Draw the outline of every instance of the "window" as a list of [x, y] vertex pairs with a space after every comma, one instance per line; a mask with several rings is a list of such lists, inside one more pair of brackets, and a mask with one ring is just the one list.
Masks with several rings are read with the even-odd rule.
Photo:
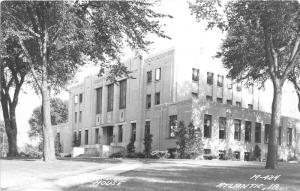
[[85, 130], [85, 145], [88, 145], [88, 130]]
[[241, 107], [241, 102], [237, 101], [236, 100], [236, 105], [237, 107]]
[[147, 109], [151, 108], [151, 94], [148, 94], [146, 97], [146, 107]]
[[213, 101], [212, 96], [207, 95], [206, 98], [207, 101]]
[[205, 114], [204, 117], [204, 137], [209, 138], [211, 137], [211, 130], [212, 120], [212, 116], [210, 115]]
[[248, 90], [249, 94], [253, 94], [253, 89], [254, 89], [253, 85], [250, 85], [248, 88]]
[[218, 75], [218, 77], [217, 86], [222, 87], [223, 87], [224, 76], [220, 75]]
[[192, 71], [192, 80], [195, 81], [199, 81], [199, 69], [193, 68]]
[[281, 140], [282, 132], [282, 128], [280, 125], [278, 133], [278, 145], [281, 145]]
[[241, 120], [237, 119], [234, 119], [234, 139], [240, 141], [241, 137]]
[[160, 92], [156, 92], [155, 95], [155, 105], [159, 105], [160, 103]]
[[226, 151], [224, 150], [219, 150], [219, 159], [221, 160], [225, 160], [225, 155]]
[[74, 103], [77, 104], [78, 102], [78, 95], [75, 95], [74, 98]]
[[226, 137], [226, 128], [227, 122], [225, 117], [219, 117], [219, 139], [225, 139]]
[[171, 115], [173, 116], [169, 116], [169, 136], [170, 138], [174, 138], [176, 134], [175, 135], [177, 128], [177, 115]]
[[102, 113], [102, 88], [97, 88], [96, 91], [96, 114], [98, 114]]
[[209, 85], [213, 85], [213, 80], [214, 74], [210, 72], [207, 72], [207, 84]]
[[211, 149], [204, 149], [204, 154], [211, 154]]
[[118, 128], [118, 142], [122, 142], [123, 140], [123, 130], [122, 125], [119, 125]]
[[145, 126], [145, 136], [150, 134], [150, 121], [146, 121]]
[[232, 100], [229, 99], [226, 101], [227, 105], [232, 105]]
[[78, 146], [82, 145], [81, 144], [81, 131], [79, 131], [78, 135], [78, 139], [79, 145]]
[[131, 123], [131, 137], [134, 141], [135, 143], [136, 137], [136, 123]]
[[161, 80], [161, 68], [156, 68], [155, 73], [155, 80], [157, 81]]
[[234, 153], [233, 151], [233, 155], [236, 160], [240, 160], [240, 152], [239, 151], [235, 151]]
[[77, 123], [77, 112], [75, 112], [75, 123]]
[[77, 143], [76, 144], [77, 140], [77, 133], [75, 132], [73, 132], [73, 147], [74, 147], [78, 146], [76, 145]]
[[124, 80], [120, 81], [120, 96], [119, 105], [119, 109], [123, 109], [126, 108], [126, 98], [127, 84], [127, 80]]
[[147, 74], [147, 83], [153, 82], [152, 81], [152, 71], [148, 71]]
[[113, 104], [114, 90], [114, 86], [115, 85], [111, 84], [107, 86], [108, 95], [107, 108], [107, 112], [113, 111]]
[[82, 111], [80, 111], [79, 114], [79, 122], [82, 122]]
[[192, 98], [197, 99], [199, 95], [197, 94], [199, 93], [193, 92], [192, 93]]
[[242, 90], [241, 83], [237, 83], [236, 89], [237, 91], [241, 91]]
[[252, 125], [251, 121], [245, 121], [245, 142], [251, 142], [251, 131]]
[[217, 98], [217, 103], [223, 103], [223, 98]]
[[79, 94], [79, 103], [82, 103], [83, 101], [83, 94], [81, 94], [83, 93]]
[[227, 87], [228, 89], [232, 89], [232, 81], [230, 79], [227, 83]]
[[95, 131], [95, 144], [99, 144], [99, 128], [96, 128]]
[[248, 109], [253, 110], [253, 104], [248, 104]]
[[244, 161], [249, 161], [250, 159], [250, 152], [244, 152]]
[[292, 144], [292, 128], [288, 128], [287, 131], [287, 137], [288, 141], [287, 139], [287, 145], [291, 146]]
[[261, 143], [261, 123], [255, 123], [255, 143]]
[[270, 128], [270, 124], [265, 124], [265, 133], [264, 142], [267, 143], [269, 142], [269, 136]]

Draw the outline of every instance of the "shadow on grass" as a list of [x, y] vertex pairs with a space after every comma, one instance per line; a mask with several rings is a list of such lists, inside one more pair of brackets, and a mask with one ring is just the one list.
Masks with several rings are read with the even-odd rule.
[[35, 158], [29, 157], [17, 156], [15, 157], [1, 157], [0, 159], [3, 160], [14, 160], [29, 161], [34, 161], [43, 160], [40, 158]]
[[87, 162], [102, 163], [108, 163], [115, 164], [122, 163], [122, 160], [121, 159], [117, 159], [103, 158], [74, 158], [67, 157], [63, 158], [58, 158], [58, 160], [67, 161], [72, 161], [77, 162], [75, 161], [82, 162]]
[[[119, 186], [109, 186], [99, 185], [95, 188], [91, 187], [92, 183], [82, 185], [63, 188], [64, 191], [83, 191], [106, 190], [140, 190], [138, 191], [167, 190], [177, 191], [186, 190], [202, 190], [206, 191], [225, 190], [227, 189], [218, 189], [216, 186], [221, 183], [236, 184], [263, 184], [268, 187], [272, 184], [278, 184], [282, 190], [300, 190], [300, 164], [280, 164], [279, 168], [275, 170], [270, 170], [264, 169], [264, 164], [255, 166], [251, 165], [237, 166], [212, 166], [206, 165], [201, 166], [197, 165], [191, 166], [182, 165], [184, 166], [172, 165], [164, 166], [165, 162], [156, 161], [151, 163], [151, 164], [139, 169], [119, 174], [116, 178], [127, 180]], [[261, 179], [255, 180], [250, 178], [256, 174], [260, 174], [261, 176], [272, 175], [282, 175], [277, 181], [266, 181]], [[158, 162], [162, 164], [162, 166], [157, 166]], [[155, 167], [150, 165], [156, 165]]]

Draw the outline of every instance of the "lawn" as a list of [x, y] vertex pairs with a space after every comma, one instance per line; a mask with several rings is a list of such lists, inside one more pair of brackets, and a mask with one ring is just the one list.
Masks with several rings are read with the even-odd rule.
[[[218, 190], [273, 190], [296, 191], [300, 191], [300, 164], [280, 163], [279, 169], [273, 170], [268, 170], [264, 169], [264, 163], [254, 162], [232, 161], [202, 161], [180, 160], [158, 160], [154, 161], [145, 161], [143, 167], [131, 171], [122, 173], [112, 178], [114, 180], [124, 180], [120, 185], [101, 185], [101, 180], [97, 186], [90, 183], [78, 186], [73, 186], [68, 188], [64, 188], [65, 191], [85, 191], [108, 190], [129, 190], [127, 191], [136, 190], [142, 191], [159, 190], [170, 190], [174, 191], [191, 190], [203, 191]], [[282, 175], [274, 178], [265, 175]], [[249, 179], [257, 174], [256, 179]], [[247, 186], [243, 189], [239, 184]], [[233, 184], [230, 189], [229, 184]], [[267, 180], [268, 178], [273, 180]]]
[[[255, 191], [262, 190], [269, 190], [296, 191], [300, 190], [300, 164], [280, 163], [278, 169], [274, 170], [268, 170], [264, 169], [265, 163], [255, 162], [233, 161], [205, 160], [147, 160], [107, 159], [102, 159], [96, 158], [90, 159], [69, 159], [71, 158], [49, 163], [45, 163], [39, 160], [1, 160], [1, 189], [7, 191], [33, 191], [31, 190], [71, 191], [128, 190], [149, 191], [170, 190], [175, 191], [190, 190], [205, 191], [220, 190], [251, 190]], [[243, 185], [246, 189], [242, 189]]]

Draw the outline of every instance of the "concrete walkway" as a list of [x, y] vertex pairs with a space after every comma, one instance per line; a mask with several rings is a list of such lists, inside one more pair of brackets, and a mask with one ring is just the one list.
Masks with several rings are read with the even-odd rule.
[[[30, 181], [24, 182], [18, 182], [19, 180], [15, 178], [15, 184], [7, 184], [6, 185], [4, 181], [8, 179], [2, 177], [6, 175], [4, 174], [1, 175], [1, 186], [2, 190], [9, 191], [63, 191], [63, 187], [69, 187], [97, 181], [97, 180], [105, 178], [115, 178], [119, 174], [124, 172], [133, 170], [142, 166], [144, 163], [134, 160], [122, 160], [122, 163], [112, 164], [106, 164], [106, 167], [101, 169], [97, 170], [97, 168], [93, 169], [90, 168], [80, 172], [75, 170], [68, 173], [63, 172], [54, 174], [49, 174], [49, 176], [42, 175], [41, 177], [33, 175], [30, 179]], [[21, 171], [17, 174], [22, 173]], [[31, 167], [34, 168], [34, 165]], [[59, 169], [56, 170], [59, 171]], [[120, 178], [117, 179], [120, 180]]]

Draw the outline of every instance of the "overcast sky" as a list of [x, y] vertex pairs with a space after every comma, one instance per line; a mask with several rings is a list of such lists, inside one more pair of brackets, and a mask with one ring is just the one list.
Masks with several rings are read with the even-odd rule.
[[[155, 8], [158, 11], [163, 13], [172, 15], [174, 19], [164, 19], [162, 22], [166, 24], [165, 30], [166, 34], [172, 38], [172, 40], [162, 39], [155, 37], [150, 37], [154, 42], [150, 47], [149, 54], [173, 47], [184, 45], [188, 47], [187, 51], [205, 51], [206, 54], [214, 56], [220, 44], [221, 40], [224, 36], [220, 31], [205, 31], [205, 25], [196, 22], [194, 16], [190, 15], [187, 2], [184, 0], [179, 1], [169, 0], [162, 0], [159, 6]], [[41, 97], [35, 94], [30, 87], [25, 87], [23, 92], [19, 95], [19, 102], [16, 113], [17, 117], [18, 133], [18, 145], [20, 146], [29, 142], [29, 139], [27, 133], [29, 129], [28, 121], [32, 113], [33, 109], [41, 104]], [[300, 118], [299, 112], [297, 110], [297, 101], [295, 93], [291, 93], [293, 88], [290, 85], [285, 88], [287, 95], [284, 99], [283, 110], [290, 109], [289, 113], [295, 117]], [[98, 69], [92, 65], [88, 65], [80, 69], [76, 76], [76, 82], [82, 82], [84, 77], [95, 73]], [[68, 92], [65, 91], [57, 96], [65, 100], [68, 99]], [[124, 55], [124, 59], [134, 56], [128, 50]], [[272, 98], [272, 92], [267, 92], [265, 97], [270, 101], [270, 95]], [[147, 56], [146, 52], [144, 56]]]

